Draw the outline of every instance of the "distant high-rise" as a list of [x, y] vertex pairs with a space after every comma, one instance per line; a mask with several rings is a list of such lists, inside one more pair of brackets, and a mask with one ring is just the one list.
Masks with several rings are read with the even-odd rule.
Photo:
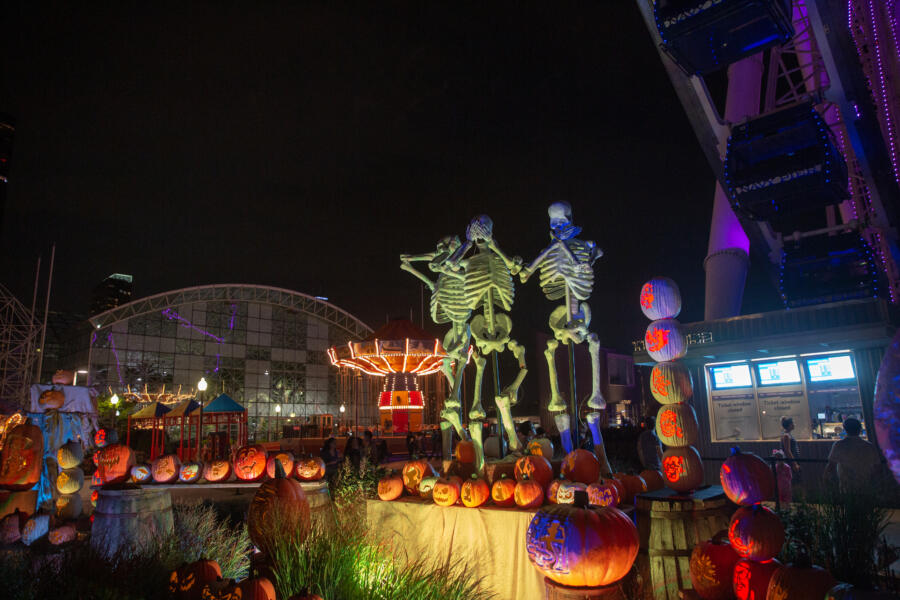
[[14, 133], [15, 130], [14, 121], [10, 116], [0, 113], [0, 230], [2, 230], [3, 221], [3, 217], [5, 209], [6, 197], [13, 143]]
[[106, 278], [94, 288], [92, 296], [91, 309], [91, 314], [95, 315], [129, 302], [131, 300], [133, 289], [133, 278], [131, 275], [115, 273]]

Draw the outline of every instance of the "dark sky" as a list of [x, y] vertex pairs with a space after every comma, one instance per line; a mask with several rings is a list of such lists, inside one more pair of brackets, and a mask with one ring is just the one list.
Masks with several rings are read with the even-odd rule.
[[[429, 251], [443, 234], [460, 234], [474, 214], [485, 213], [493, 217], [495, 237], [507, 252], [532, 259], [547, 242], [547, 205], [560, 199], [572, 203], [576, 222], [607, 254], [595, 264], [594, 325], [605, 345], [625, 348], [647, 325], [638, 308], [639, 285], [655, 273], [675, 277], [685, 296], [684, 322], [702, 318], [703, 271], [714, 180], [662, 67], [633, 0], [616, 2], [484, 3], [363, 2], [213, 3], [174, 8], [166, 3], [119, 3], [106, 10], [71, 4], [11, 7], [2, 22], [0, 110], [16, 117], [17, 128], [3, 232], [0, 279], [23, 299], [30, 298], [36, 257], [58, 244], [52, 307], [86, 313], [92, 286], [113, 271], [134, 274], [136, 297], [187, 286], [230, 282], [272, 285], [324, 296], [376, 327], [390, 314], [418, 313], [419, 284], [399, 268], [399, 253]], [[541, 327], [551, 309], [533, 281], [520, 290], [513, 321]]]

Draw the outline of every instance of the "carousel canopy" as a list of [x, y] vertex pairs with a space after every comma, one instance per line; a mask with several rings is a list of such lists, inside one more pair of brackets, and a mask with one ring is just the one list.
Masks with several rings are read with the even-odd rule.
[[245, 412], [245, 408], [239, 404], [226, 394], [223, 393], [211, 402], [203, 409], [204, 413], [238, 413]]
[[170, 412], [166, 414], [166, 418], [175, 417], [187, 416], [199, 408], [200, 404], [191, 399], [185, 399], [176, 406], [172, 408]]
[[160, 402], [153, 402], [140, 409], [131, 415], [131, 419], [148, 419], [161, 418], [172, 410]]
[[326, 351], [333, 365], [350, 367], [377, 376], [386, 376], [393, 373], [407, 373], [417, 375], [427, 375], [439, 370], [446, 353], [438, 340], [406, 319], [396, 319], [389, 322], [362, 341], [351, 341], [345, 345], [332, 347]]

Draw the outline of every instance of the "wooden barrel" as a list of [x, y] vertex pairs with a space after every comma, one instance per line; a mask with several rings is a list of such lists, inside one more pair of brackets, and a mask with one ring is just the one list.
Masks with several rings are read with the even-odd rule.
[[545, 588], [545, 596], [546, 600], [594, 600], [598, 599], [609, 600], [625, 600], [625, 596], [619, 584], [614, 584], [607, 586], [594, 588], [584, 587], [574, 587], [564, 586], [553, 581], [546, 577], [544, 578]]
[[319, 519], [329, 514], [332, 507], [332, 502], [326, 480], [312, 482], [301, 482], [301, 485], [306, 495], [310, 508], [310, 513], [313, 520]]
[[720, 486], [709, 486], [686, 496], [667, 489], [636, 496], [637, 523], [640, 537], [640, 551], [637, 562], [643, 584], [642, 598], [656, 600], [678, 600], [681, 596], [681, 590], [692, 590], [689, 567], [690, 556], [695, 545], [710, 538], [717, 532], [727, 528], [731, 517], [737, 507], [728, 500]]
[[168, 490], [144, 488], [121, 490], [100, 490], [93, 520], [91, 542], [93, 548], [108, 556], [133, 552], [143, 547], [151, 547], [173, 531], [174, 525], [171, 496]]

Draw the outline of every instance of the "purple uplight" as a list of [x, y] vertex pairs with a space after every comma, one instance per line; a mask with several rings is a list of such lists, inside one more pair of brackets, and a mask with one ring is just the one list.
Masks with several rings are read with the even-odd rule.
[[120, 362], [119, 358], [115, 344], [113, 335], [110, 331], [107, 338], [116, 361], [117, 373], [120, 385], [124, 385], [124, 381], [121, 374]]
[[233, 330], [234, 326], [235, 317], [237, 312], [237, 307], [236, 303], [231, 305], [232, 312], [229, 323], [229, 330]]
[[176, 311], [167, 308], [162, 310], [162, 313], [167, 319], [177, 321], [184, 327], [191, 329], [211, 338], [220, 343], [224, 343], [224, 339], [216, 336], [194, 325], [189, 321], [179, 315]]

